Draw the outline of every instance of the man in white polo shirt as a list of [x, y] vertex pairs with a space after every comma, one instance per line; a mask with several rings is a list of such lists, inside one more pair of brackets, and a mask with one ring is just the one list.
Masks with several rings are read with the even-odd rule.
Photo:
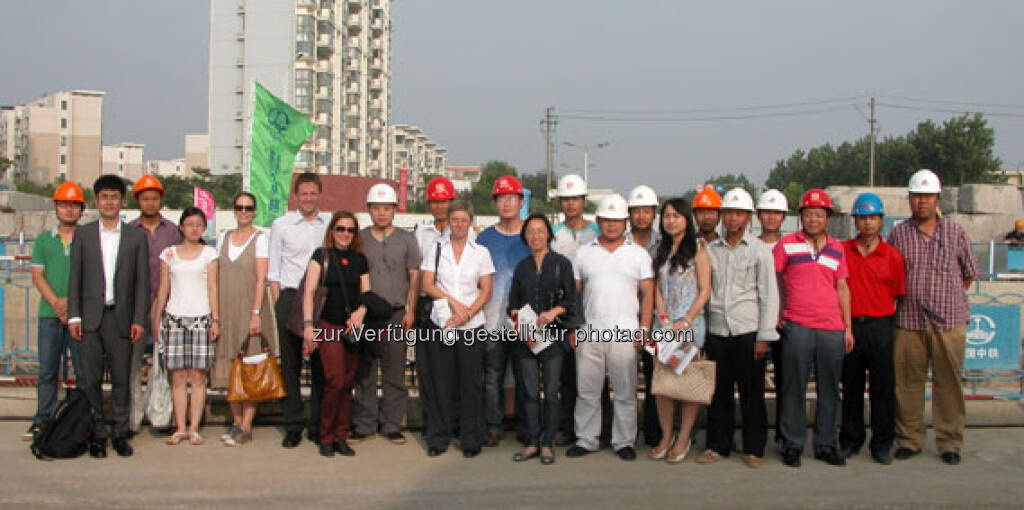
[[[578, 287], [582, 293], [587, 325], [583, 328], [587, 334], [578, 335], [576, 351], [578, 394], [575, 413], [576, 444], [567, 450], [567, 457], [580, 457], [598, 450], [601, 425], [600, 394], [607, 373], [614, 393], [613, 410], [612, 448], [622, 460], [635, 460], [634, 444], [637, 430], [637, 351], [642, 345], [643, 335], [636, 335], [637, 330], [649, 331], [653, 306], [653, 274], [651, 258], [645, 249], [624, 238], [628, 210], [626, 200], [617, 193], [604, 199], [598, 208], [597, 216], [601, 234], [596, 240], [580, 247], [575, 256], [574, 271]], [[613, 338], [595, 338], [603, 334]]]

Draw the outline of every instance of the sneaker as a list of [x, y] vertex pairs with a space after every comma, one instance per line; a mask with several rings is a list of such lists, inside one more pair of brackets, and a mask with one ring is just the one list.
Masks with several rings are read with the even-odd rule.
[[392, 432], [385, 435], [385, 436], [391, 443], [395, 444], [402, 445], [406, 443], [406, 439], [404, 435], [400, 432], [396, 431], [397, 432]]
[[39, 427], [37, 424], [33, 424], [21, 435], [22, 441], [32, 441], [39, 429]]
[[224, 440], [224, 445], [231, 447], [239, 446], [240, 445], [251, 440], [251, 432], [249, 433], [244, 432], [240, 427], [233, 427], [233, 428], [228, 438]]
[[218, 437], [221, 442], [226, 442], [234, 435], [236, 430], [238, 427], [232, 424], [225, 433]]

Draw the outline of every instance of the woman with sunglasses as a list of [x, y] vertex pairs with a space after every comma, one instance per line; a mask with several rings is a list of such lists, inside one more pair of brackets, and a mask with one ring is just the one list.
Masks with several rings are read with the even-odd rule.
[[[218, 236], [216, 247], [218, 255], [218, 283], [221, 318], [221, 337], [216, 346], [216, 359], [211, 375], [211, 387], [219, 389], [227, 389], [232, 361], [250, 336], [262, 334], [270, 345], [272, 352], [276, 353], [278, 341], [273, 305], [266, 290], [269, 251], [267, 236], [253, 225], [257, 204], [255, 196], [247, 192], [241, 192], [233, 199], [234, 214], [237, 224], [236, 229], [223, 232]], [[237, 446], [252, 440], [252, 427], [257, 405], [256, 401], [230, 402], [232, 421], [230, 429], [220, 438], [226, 446]]]
[[[347, 457], [356, 454], [347, 443], [350, 431], [350, 412], [354, 377], [358, 364], [358, 355], [346, 348], [343, 336], [361, 329], [367, 308], [360, 301], [361, 294], [370, 290], [368, 261], [362, 253], [357, 220], [351, 212], [340, 211], [333, 213], [325, 238], [324, 246], [315, 250], [307, 267], [302, 305], [303, 315], [303, 351], [309, 355], [318, 347], [325, 380], [322, 396], [319, 428], [320, 454], [328, 458], [338, 453]], [[322, 283], [326, 289], [326, 298], [318, 321], [314, 321], [314, 296], [325, 264], [326, 270]]]

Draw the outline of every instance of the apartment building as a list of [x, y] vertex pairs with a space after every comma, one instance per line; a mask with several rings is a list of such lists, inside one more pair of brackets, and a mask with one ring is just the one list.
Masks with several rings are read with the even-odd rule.
[[182, 178], [186, 178], [192, 176], [191, 168], [188, 164], [186, 158], [179, 158], [171, 160], [149, 160], [145, 162], [144, 168], [146, 173], [159, 177], [165, 177], [172, 176]]
[[80, 90], [55, 92], [22, 105], [0, 107], [0, 154], [14, 162], [8, 174], [12, 179], [27, 180], [41, 184], [51, 183], [59, 177], [83, 183], [91, 183], [100, 175], [101, 165], [102, 102], [105, 93], [100, 91]]
[[134, 143], [118, 143], [118, 144], [102, 146], [102, 174], [115, 174], [134, 183], [144, 174], [144, 144]]
[[416, 126], [408, 124], [393, 124], [389, 130], [390, 144], [392, 155], [390, 159], [391, 165], [390, 174], [398, 178], [402, 169], [406, 169], [408, 178], [409, 199], [413, 200], [421, 195], [424, 184], [422, 175], [446, 175], [447, 155], [447, 149], [432, 139]]
[[390, 109], [390, 8], [388, 0], [221, 0], [211, 3], [209, 109], [209, 166], [214, 174], [242, 172], [247, 166], [251, 104], [250, 88], [254, 80], [311, 118], [316, 126], [315, 132], [296, 155], [295, 171], [314, 171], [320, 174], [396, 178], [388, 159], [388, 121]]
[[210, 158], [209, 154], [210, 142], [208, 134], [185, 134], [185, 153], [184, 164], [190, 176], [192, 168], [201, 168], [210, 169]]

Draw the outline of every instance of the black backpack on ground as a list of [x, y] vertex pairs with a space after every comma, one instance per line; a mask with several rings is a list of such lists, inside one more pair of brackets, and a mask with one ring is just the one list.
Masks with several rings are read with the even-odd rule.
[[53, 458], [72, 458], [80, 456], [88, 450], [90, 437], [93, 427], [93, 420], [90, 405], [83, 390], [76, 388], [68, 388], [65, 399], [57, 404], [52, 415], [40, 424], [31, 444], [31, 451], [38, 459]]

